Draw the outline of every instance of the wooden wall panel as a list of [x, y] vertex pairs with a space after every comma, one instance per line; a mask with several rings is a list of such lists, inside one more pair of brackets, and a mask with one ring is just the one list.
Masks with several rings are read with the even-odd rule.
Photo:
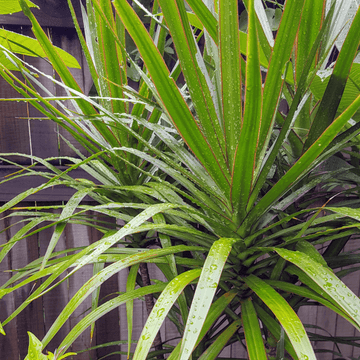
[[[2, 336], [0, 338], [0, 355], [5, 358], [14, 359], [19, 359], [20, 354], [19, 351], [19, 347], [17, 333], [16, 321], [15, 320], [4, 326], [4, 329], [7, 335], [6, 337]], [[0, 321], [4, 321], [15, 309], [15, 302], [14, 293], [8, 295], [6, 300], [4, 299], [0, 300]], [[4, 284], [11, 278], [11, 273], [7, 272], [12, 266], [11, 256], [9, 256], [0, 263], [0, 285]], [[9, 229], [4, 231], [0, 232], [0, 245], [5, 244], [11, 237]], [[0, 219], [0, 229], [2, 230], [7, 229], [11, 222], [7, 219]]]
[[[89, 238], [88, 229], [81, 225], [74, 224], [66, 228], [66, 247], [71, 248], [89, 245], [92, 240]], [[69, 278], [68, 283], [68, 295], [69, 299], [72, 298], [85, 282], [90, 279], [93, 273], [92, 265], [86, 265]], [[87, 311], [91, 306], [91, 296], [88, 296], [77, 308], [69, 318], [70, 327], [72, 328], [87, 312]], [[90, 339], [90, 331], [88, 328], [84, 333], [79, 336], [72, 346], [72, 351], [77, 352], [77, 351], [86, 349], [91, 346]], [[77, 356], [79, 360], [85, 360], [89, 359], [89, 354], [83, 353]]]
[[[29, 129], [29, 124], [27, 120], [21, 118], [26, 116], [28, 106], [22, 102], [0, 102], [0, 153], [7, 153], [14, 152], [30, 154]], [[0, 98], [16, 98], [20, 96], [12, 87], [1, 78], [0, 79]], [[18, 156], [10, 158], [15, 162], [24, 161], [23, 157]]]
[[[65, 50], [76, 58], [81, 66], [81, 69], [71, 69], [71, 72], [78, 84], [84, 92], [86, 94], [88, 94], [92, 85], [92, 81], [77, 35], [75, 29], [71, 29], [53, 28], [51, 32], [53, 44]], [[73, 150], [71, 150], [67, 144], [59, 137], [58, 141], [59, 155], [62, 156], [73, 156], [77, 157]], [[59, 126], [58, 132], [63, 136], [74, 146], [80, 150], [82, 149], [76, 140], [65, 130]], [[56, 85], [56, 96], [67, 96], [66, 90], [59, 85]], [[64, 102], [69, 108], [74, 110], [70, 100], [64, 101]], [[55, 77], [59, 80], [58, 76]], [[61, 111], [60, 107], [57, 108]]]
[[[39, 298], [29, 304], [9, 325], [10, 328], [15, 327], [16, 332], [18, 349], [20, 358], [23, 359], [27, 352], [27, 348], [28, 338], [27, 331], [31, 331], [40, 337], [44, 336], [43, 298]], [[21, 268], [32, 261], [38, 258], [38, 236], [34, 235], [16, 243], [8, 255], [8, 270]], [[29, 284], [17, 290], [8, 298], [0, 300], [0, 304], [6, 302], [5, 308], [13, 310], [18, 308], [27, 298], [31, 292], [39, 284]], [[23, 224], [17, 223], [18, 219], [11, 218], [3, 224], [7, 227], [10, 225], [12, 226], [5, 234], [2, 241], [4, 243], [10, 240], [14, 234], [18, 231]], [[4, 342], [0, 346], [1, 348], [5, 347], [5, 353], [6, 355], [7, 337], [0, 337], [0, 342]], [[5, 320], [2, 313], [1, 314], [1, 321]], [[11, 349], [13, 346], [13, 341], [11, 341]], [[13, 348], [9, 351], [13, 353]], [[5, 315], [10, 315], [10, 312]], [[5, 325], [5, 332], [7, 330]]]
[[[45, 332], [47, 332], [62, 310], [66, 305], [69, 299], [68, 292], [68, 283], [65, 281], [43, 296]], [[39, 240], [40, 256], [44, 256], [45, 254], [55, 227], [51, 227], [39, 233], [40, 241]], [[53, 353], [56, 348], [70, 330], [70, 325], [68, 321], [60, 330], [59, 332], [49, 344], [46, 348]], [[66, 249], [66, 241], [65, 234], [63, 234], [55, 247], [54, 251], [61, 251]], [[56, 280], [59, 281], [65, 277], [65, 273]]]
[[[59, 156], [77, 156], [60, 137], [59, 134], [63, 136], [79, 149], [81, 148], [68, 132], [43, 116], [43, 114], [30, 105], [23, 102], [0, 102], [0, 153], [9, 152], [15, 152], [32, 155], [44, 158]], [[82, 68], [80, 69], [70, 69], [77, 82], [87, 95], [92, 85], [92, 82], [75, 29], [69, 28], [65, 29], [49, 28], [44, 28], [45, 32], [47, 32], [55, 45], [71, 53], [78, 61]], [[29, 57], [23, 59], [28, 63], [46, 74], [53, 75], [53, 70], [50, 64], [45, 60], [39, 58]], [[53, 96], [61, 96], [66, 95], [66, 91], [60, 86], [55, 84], [49, 79], [40, 75], [38, 79], [44, 87], [50, 91]], [[0, 77], [0, 98], [16, 98], [21, 97], [15, 90]], [[29, 26], [6, 26], [7, 29], [33, 37], [32, 32]], [[23, 164], [30, 164], [31, 160], [18, 156], [10, 159]], [[50, 96], [45, 92], [38, 87], [39, 93], [44, 96]], [[70, 101], [66, 101], [66, 105], [70, 105]]]
[[[0, 111], [0, 122], [2, 127], [0, 151], [4, 151], [3, 147], [20, 153], [29, 154], [42, 157], [54, 156], [58, 155], [57, 144], [56, 125], [48, 120], [34, 120], [34, 118], [43, 118], [42, 114], [29, 104], [21, 102], [12, 102], [19, 107], [10, 106], [6, 102], [4, 106], [8, 106], [7, 112]], [[24, 57], [25, 61], [45, 73], [52, 74], [52, 67], [43, 59], [31, 57]], [[4, 86], [4, 90], [10, 92], [1, 94], [3, 98], [12, 97], [17, 98], [21, 96], [14, 90], [0, 77], [0, 89]], [[25, 35], [33, 37], [32, 32], [29, 26], [17, 26], [19, 27], [9, 26], [8, 29]], [[40, 82], [55, 94], [55, 87], [50, 79], [39, 77]], [[19, 157], [15, 161], [25, 164], [31, 164], [30, 159]], [[7, 126], [12, 123], [13, 131], [9, 132]], [[47, 95], [44, 91], [40, 91], [41, 95]]]

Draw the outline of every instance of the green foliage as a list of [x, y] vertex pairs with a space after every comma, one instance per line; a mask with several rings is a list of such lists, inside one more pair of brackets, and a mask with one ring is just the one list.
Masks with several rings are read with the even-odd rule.
[[[37, 279], [43, 279], [41, 285], [2, 324], [8, 323], [30, 302], [59, 284], [58, 277], [66, 271], [62, 282], [86, 264], [94, 264], [94, 275], [71, 299], [38, 346], [39, 352], [54, 337], [66, 320], [88, 295], [93, 294], [92, 310], [69, 333], [60, 345], [60, 357], [80, 334], [102, 316], [125, 302], [130, 344], [134, 317], [133, 300], [154, 293], [157, 301], [147, 320], [133, 356], [136, 360], [157, 354], [151, 347], [157, 332], [167, 317], [177, 325], [181, 338], [177, 346], [162, 349], [170, 360], [215, 359], [226, 345], [245, 339], [249, 359], [267, 359], [269, 348], [274, 348], [279, 359], [286, 353], [294, 359], [315, 359], [315, 353], [305, 328], [297, 314], [301, 306], [317, 303], [329, 308], [360, 329], [360, 301], [340, 279], [346, 272], [336, 272], [341, 266], [359, 262], [358, 258], [345, 254], [335, 259], [351, 236], [359, 233], [358, 187], [359, 175], [355, 160], [358, 155], [353, 149], [358, 148], [359, 66], [353, 63], [360, 41], [360, 9], [352, 20], [333, 69], [325, 69], [335, 38], [344, 26], [339, 16], [346, 1], [325, 2], [321, 0], [287, 1], [284, 7], [271, 11], [255, 0], [245, 1], [247, 16], [247, 33], [239, 31], [238, 0], [200, 1], [158, 0], [149, 12], [149, 3], [134, 2], [134, 7], [126, 0], [88, 0], [83, 11], [84, 37], [69, 3], [97, 95], [96, 99], [82, 92], [69, 71], [65, 56], [61, 58], [37, 22], [24, 0], [19, 0], [23, 10], [31, 21], [36, 40], [63, 82], [31, 68], [4, 45], [3, 52], [23, 78], [15, 77], [7, 63], [0, 62], [2, 76], [45, 116], [69, 131], [90, 154], [87, 158], [76, 148], [79, 158], [66, 158], [72, 165], [62, 173], [46, 159], [31, 158], [45, 167], [41, 174], [47, 180], [45, 184], [21, 194], [0, 208], [1, 212], [12, 209], [9, 217], [26, 216], [26, 223], [0, 251], [0, 260], [4, 259], [17, 242], [52, 225], [54, 232], [45, 255], [23, 269], [0, 289], [1, 297]], [[103, 232], [103, 239], [85, 248], [68, 250], [65, 257], [56, 257], [55, 246], [68, 223], [86, 224]], [[77, 191], [57, 215], [49, 212], [49, 208], [40, 206], [19, 210], [14, 206], [38, 191], [58, 184], [72, 187]], [[130, 270], [125, 293], [98, 306], [99, 288], [108, 278], [126, 268]], [[135, 288], [139, 263], [154, 262], [167, 278], [167, 282]], [[68, 97], [55, 99], [62, 112], [50, 102], [52, 95], [41, 97], [32, 85], [38, 84], [38, 76], [47, 78], [66, 89]], [[88, 210], [120, 220], [126, 225], [110, 228], [86, 216]], [[71, 170], [79, 167], [90, 174], [97, 182], [71, 178]], [[129, 87], [127, 77], [135, 68], [140, 79], [138, 91]], [[137, 57], [128, 53], [125, 28], [136, 47]], [[166, 47], [178, 60], [175, 64], [164, 60]], [[91, 196], [97, 205], [80, 205], [85, 196]], [[148, 250], [150, 234], [160, 249]], [[17, 176], [31, 176], [37, 173], [29, 167]], [[279, 101], [286, 101], [289, 111], [280, 111]], [[65, 107], [64, 98], [71, 101], [73, 109]], [[328, 72], [327, 80], [321, 81], [324, 71]], [[151, 22], [146, 28], [143, 24], [145, 18]]]
[[55, 353], [48, 352], [48, 355], [46, 355], [42, 354], [42, 346], [43, 348], [41, 341], [37, 339], [35, 335], [30, 332], [28, 332], [29, 338], [29, 347], [28, 354], [25, 360], [60, 360], [73, 355], [76, 355], [76, 353], [69, 353], [59, 356], [57, 355], [57, 351], [55, 351]]
[[[0, 29], [0, 45], [18, 54], [30, 56], [35, 57], [40, 57], [44, 58], [46, 55], [41, 46], [37, 40], [24, 35], [18, 34], [8, 30]], [[81, 68], [77, 61], [74, 57], [63, 50], [56, 47], [56, 52], [59, 57], [63, 60], [66, 65], [72, 68]], [[0, 57], [2, 65], [6, 66], [10, 70], [18, 70], [18, 68], [7, 56], [6, 58], [6, 53], [2, 52], [1, 53]]]
[[[0, 13], [1, 15], [6, 14], [10, 14], [23, 11], [18, 1], [14, 0], [0, 0]], [[27, 5], [30, 7], [37, 7], [38, 9], [38, 6], [32, 2], [28, 0], [26, 0]]]

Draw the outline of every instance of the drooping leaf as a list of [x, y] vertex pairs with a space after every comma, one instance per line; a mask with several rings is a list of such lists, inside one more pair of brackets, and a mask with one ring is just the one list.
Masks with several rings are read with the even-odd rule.
[[314, 260], [304, 253], [297, 251], [292, 251], [285, 249], [275, 249], [276, 252], [286, 260], [291, 262], [297, 266], [309, 276], [322, 290], [326, 292], [337, 305], [341, 309], [351, 318], [355, 321], [360, 329], [360, 313], [359, 315], [360, 302], [359, 298], [328, 268], [321, 265], [321, 264]]
[[141, 334], [133, 357], [140, 360], [145, 360], [156, 335], [164, 321], [166, 316], [176, 300], [186, 285], [200, 275], [201, 271], [199, 268], [194, 270], [190, 270], [179, 275], [170, 282], [161, 294], [154, 306], [149, 316]]
[[[133, 324], [134, 316], [133, 317], [134, 304], [133, 300], [129, 300], [126, 304], [127, 328], [128, 326], [128, 356], [129, 358], [130, 354], [132, 339]], [[135, 289], [136, 281], [136, 277], [138, 272], [139, 266], [139, 264], [133, 265], [130, 269], [126, 284], [126, 292], [129, 293], [129, 292], [134, 290]]]
[[63, 210], [61, 214], [59, 219], [61, 222], [57, 224], [55, 229], [51, 238], [45, 254], [43, 260], [40, 270], [44, 269], [49, 258], [66, 226], [66, 221], [64, 220], [73, 214], [79, 204], [84, 198], [87, 195], [92, 191], [92, 188], [84, 188], [75, 193], [69, 200]]
[[[326, 299], [313, 289], [310, 289], [309, 287], [290, 284], [282, 281], [266, 280], [272, 287], [291, 293], [298, 295], [305, 298], [314, 300], [332, 310], [338, 314], [343, 317], [348, 321], [354, 326], [356, 327], [356, 323], [345, 313], [340, 309], [332, 303]], [[303, 281], [303, 285], [306, 285]], [[307, 284], [310, 286], [312, 284]], [[292, 271], [289, 273], [293, 273]]]
[[[264, 311], [263, 307], [254, 302], [254, 306], [258, 315], [259, 318], [264, 325], [270, 332], [274, 338], [279, 342], [282, 336], [282, 328], [280, 324], [265, 310]], [[284, 339], [284, 343], [286, 351], [288, 352], [293, 359], [298, 360], [298, 357], [286, 333], [285, 334]]]
[[260, 328], [259, 323], [258, 316], [252, 303], [252, 301], [249, 297], [248, 299], [242, 302], [242, 310], [241, 314], [247, 348], [250, 360], [266, 360], [267, 356], [265, 351], [263, 339]]
[[358, 221], [360, 221], [360, 211], [357, 209], [346, 207], [327, 207], [325, 208], [335, 213], [352, 218]]
[[309, 242], [305, 240], [299, 240], [296, 244], [296, 250], [302, 252], [306, 254], [314, 260], [318, 262], [324, 266], [327, 266], [327, 264], [323, 257], [321, 255], [314, 246]]
[[179, 360], [187, 360], [190, 356], [194, 348], [205, 320], [215, 294], [222, 271], [235, 239], [229, 239], [223, 238], [216, 241], [211, 248], [203, 267], [191, 307], [189, 313], [187, 322], [185, 328], [180, 351]]
[[231, 323], [226, 329], [222, 331], [214, 342], [205, 351], [199, 358], [199, 360], [215, 360], [219, 354], [223, 349], [231, 338], [241, 326], [241, 321], [240, 319]]
[[284, 329], [299, 359], [317, 360], [316, 359], [314, 352], [306, 332], [302, 323], [294, 311], [283, 297], [276, 292], [272, 287], [259, 278], [253, 275], [250, 275], [243, 279], [246, 283], [272, 311]]
[[102, 304], [87, 315], [77, 323], [67, 335], [60, 345], [59, 348], [63, 349], [63, 351], [66, 351], [82, 332], [94, 322], [105, 314], [108, 313], [122, 304], [123, 304], [145, 295], [160, 292], [165, 288], [166, 284], [158, 284], [156, 285], [152, 285], [129, 291], [110, 300]]
[[[39, 57], [43, 58], [47, 57], [39, 42], [36, 39], [4, 29], [0, 29], [0, 44], [11, 51], [18, 54], [35, 57]], [[71, 55], [65, 51], [58, 47], [54, 47], [58, 55], [64, 62], [66, 66], [73, 68], [80, 68], [78, 61]]]
[[[201, 329], [201, 331], [195, 346], [197, 346], [201, 341], [210, 329], [212, 325], [216, 322], [219, 317], [236, 295], [236, 291], [231, 291], [226, 293], [216, 300], [211, 306], [205, 321]], [[171, 360], [177, 360], [179, 356], [182, 341], [180, 341], [170, 355], [168, 359]]]
[[[151, 258], [166, 255], [185, 250], [184, 246], [180, 245], [165, 249], [160, 249], [152, 250], [138, 254], [131, 255], [117, 262], [112, 264], [101, 271], [94, 276], [82, 286], [82, 287], [73, 297], [68, 303], [49, 330], [42, 341], [45, 345], [51, 340], [58, 330], [64, 323], [70, 314], [78, 307], [80, 303], [105, 281], [114, 274], [130, 266], [135, 265], [143, 261], [147, 258]], [[81, 261], [78, 267], [83, 263]]]

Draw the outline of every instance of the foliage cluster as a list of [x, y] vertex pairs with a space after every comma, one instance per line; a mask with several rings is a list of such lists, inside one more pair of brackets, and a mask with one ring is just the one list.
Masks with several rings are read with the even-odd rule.
[[[97, 96], [85, 95], [72, 76], [69, 67], [77, 65], [72, 57], [53, 46], [31, 12], [29, 1], [19, 0], [22, 11], [30, 19], [36, 40], [1, 30], [0, 75], [46, 117], [68, 130], [90, 155], [86, 157], [76, 148], [79, 158], [67, 158], [69, 169], [61, 173], [48, 159], [31, 158], [45, 168], [40, 174], [47, 180], [44, 184], [19, 195], [0, 208], [1, 214], [12, 208], [11, 217], [25, 216], [24, 225], [8, 243], [1, 247], [0, 262], [23, 239], [52, 225], [54, 230], [45, 255], [18, 272], [0, 290], [0, 298], [29, 283], [42, 279], [41, 285], [1, 324], [6, 325], [33, 300], [49, 291], [85, 265], [94, 265], [94, 275], [69, 302], [41, 341], [41, 345], [33, 338], [39, 354], [83, 300], [94, 293], [92, 311], [74, 326], [60, 345], [58, 355], [61, 359], [76, 338], [99, 318], [125, 302], [127, 311], [129, 355], [136, 360], [169, 354], [168, 359], [215, 359], [224, 347], [235, 342], [246, 343], [249, 359], [260, 360], [270, 358], [269, 349], [275, 348], [279, 359], [286, 353], [294, 359], [316, 359], [309, 337], [297, 314], [300, 307], [310, 304], [325, 305], [360, 330], [360, 300], [341, 280], [347, 271], [338, 272], [339, 267], [358, 263], [358, 257], [340, 253], [349, 239], [359, 233], [359, 146], [360, 68], [354, 61], [360, 41], [360, 9], [350, 20], [345, 17], [351, 5], [351, 1], [289, 0], [278, 10], [265, 9], [262, 1], [244, 0], [247, 15], [246, 32], [239, 31], [238, 0], [155, 0], [151, 12], [137, 0], [132, 7], [127, 0], [88, 0], [82, 10], [84, 34], [68, 1], [94, 84]], [[77, 191], [57, 215], [40, 206], [19, 210], [13, 209], [28, 196], [46, 188], [65, 184]], [[53, 251], [68, 222], [97, 227], [104, 234], [103, 238], [90, 246], [60, 254]], [[157, 299], [140, 336], [134, 354], [130, 354], [133, 320], [133, 299], [151, 295]], [[127, 292], [100, 305], [97, 301], [100, 287], [111, 276], [129, 267]], [[181, 339], [176, 347], [159, 347], [154, 337], [167, 317], [177, 325]], [[169, 282], [137, 286], [138, 269], [148, 262], [154, 262]], [[60, 77], [60, 82], [30, 66], [14, 53], [46, 57]], [[39, 77], [46, 77], [66, 90], [68, 97], [57, 98], [41, 85]], [[89, 210], [116, 219], [118, 226], [110, 230], [86, 216]], [[79, 167], [89, 173], [95, 181], [71, 178], [71, 170]], [[128, 85], [128, 73], [137, 73], [140, 88], [136, 91]], [[335, 63], [327, 64], [336, 40], [340, 51]], [[13, 177], [40, 175], [30, 167]], [[97, 205], [81, 205], [85, 196], [91, 196]], [[128, 53], [127, 34], [131, 37], [135, 52]], [[288, 111], [279, 111], [280, 102], [288, 104]], [[342, 30], [346, 33], [339, 45], [338, 35]], [[47, 96], [40, 96], [38, 87], [47, 92]], [[149, 243], [158, 245], [158, 249], [148, 249]], [[12, 154], [2, 154], [7, 161]], [[144, 13], [149, 22], [144, 26]]]

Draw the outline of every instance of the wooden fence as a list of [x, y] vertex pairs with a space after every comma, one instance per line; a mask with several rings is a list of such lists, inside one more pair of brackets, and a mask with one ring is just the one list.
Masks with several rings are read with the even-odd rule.
[[[87, 266], [46, 295], [34, 301], [4, 328], [7, 334], [6, 338], [0, 335], [0, 360], [23, 360], [27, 352], [28, 340], [26, 331], [30, 331], [41, 339], [69, 300], [86, 280], [92, 276], [92, 266]], [[58, 132], [69, 138], [67, 134], [50, 121], [30, 119], [41, 115], [24, 103], [8, 103], [0, 102], [0, 152], [17, 152], [43, 157], [63, 155], [74, 156], [73, 152], [59, 139]], [[127, 340], [127, 331], [125, 307], [119, 307], [96, 322], [95, 334], [90, 341], [90, 329], [81, 335], [75, 342], [71, 350], [76, 352], [102, 343]], [[6, 259], [0, 263], [0, 286], [10, 278], [10, 270], [20, 268], [44, 254], [53, 230], [51, 228], [38, 234], [31, 236], [17, 244]], [[53, 26], [47, 29], [54, 44], [73, 54], [83, 66], [84, 60], [80, 46], [68, 15], [60, 11], [56, 12], [46, 7], [54, 1], [38, 1], [45, 4], [43, 9], [48, 9], [49, 13], [38, 13], [43, 26]], [[358, 335], [352, 326], [332, 312], [321, 307], [311, 306], [300, 309], [300, 315], [304, 323], [319, 327], [308, 330], [318, 334], [337, 336], [349, 336]], [[56, 250], [88, 245], [99, 239], [100, 234], [93, 229], [79, 225], [69, 225], [57, 245]], [[32, 290], [32, 284], [0, 299], [0, 321], [4, 321], [26, 298]], [[100, 359], [106, 355], [112, 354], [105, 359], [114, 360], [127, 359], [118, 351], [126, 351], [126, 345], [115, 345], [110, 347], [93, 350], [79, 354], [75, 359], [80, 360]], [[91, 299], [89, 298], [73, 314], [47, 348], [51, 352], [59, 344], [67, 333], [84, 315], [89, 308]], [[125, 290], [127, 270], [113, 277], [102, 286], [100, 299], [107, 299], [117, 293]], [[0, 203], [8, 200], [18, 193], [36, 184], [41, 180], [34, 178], [33, 183], [19, 181], [0, 185]], [[28, 200], [40, 202], [66, 201], [71, 194], [70, 189], [55, 189], [40, 193]], [[0, 230], [7, 229], [0, 233], [0, 245], [8, 242], [21, 225], [11, 218], [0, 219]], [[147, 315], [144, 304], [141, 300], [135, 302], [135, 321], [133, 335], [137, 340]], [[10, 21], [8, 17], [0, 17], [0, 23], [5, 24], [7, 28], [30, 35], [30, 29], [23, 17], [19, 16]], [[74, 76], [86, 93], [90, 90], [91, 82], [85, 65], [82, 70], [74, 70]], [[177, 331], [173, 324], [168, 321], [161, 330], [162, 340], [174, 339], [171, 344], [176, 344]], [[246, 352], [240, 344], [225, 349], [220, 356], [226, 357], [246, 358]], [[345, 281], [355, 293], [359, 295], [360, 275], [355, 273], [346, 277]], [[360, 356], [360, 348], [355, 346], [347, 346], [339, 344], [339, 350], [348, 358]], [[0, 97], [16, 97], [19, 95], [0, 79]], [[52, 69], [42, 59], [26, 58], [28, 62], [38, 67], [45, 72], [51, 73]], [[338, 350], [333, 343], [318, 342], [314, 344], [316, 349]], [[0, 179], [12, 172], [13, 168], [0, 163]], [[323, 360], [337, 359], [330, 353], [318, 353], [318, 359]], [[49, 82], [44, 84], [53, 90], [54, 94], [61, 95], [61, 90]], [[162, 278], [160, 273], [150, 266], [150, 277], [155, 278]], [[12, 159], [28, 165], [32, 160], [17, 156]], [[358, 249], [358, 243], [355, 239], [347, 245], [347, 249]], [[51, 17], [54, 13], [58, 14], [58, 18]]]

